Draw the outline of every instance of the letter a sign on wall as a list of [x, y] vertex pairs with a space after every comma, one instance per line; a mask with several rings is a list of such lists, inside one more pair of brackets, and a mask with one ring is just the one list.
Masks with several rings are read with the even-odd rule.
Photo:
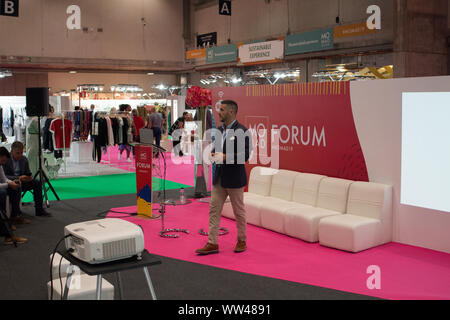
[[16, 17], [20, 16], [19, 15], [19, 0], [0, 0], [0, 15]]
[[226, 15], [231, 16], [231, 0], [219, 0], [219, 14], [222, 15]]

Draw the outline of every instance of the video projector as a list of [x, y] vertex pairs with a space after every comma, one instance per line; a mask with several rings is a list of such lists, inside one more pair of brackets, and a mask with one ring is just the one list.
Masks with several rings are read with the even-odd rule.
[[99, 264], [129, 258], [135, 256], [141, 257], [144, 247], [144, 235], [142, 230], [139, 226], [124, 220], [111, 218], [109, 219], [103, 219], [73, 224], [66, 226], [64, 230], [65, 236], [71, 235], [65, 239], [65, 243], [67, 250], [71, 251], [71, 254], [82, 261], [92, 264]]

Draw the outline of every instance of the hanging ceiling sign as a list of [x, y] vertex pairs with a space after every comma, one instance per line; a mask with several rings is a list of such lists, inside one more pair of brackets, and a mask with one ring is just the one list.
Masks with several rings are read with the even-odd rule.
[[186, 58], [187, 60], [194, 59], [201, 59], [206, 57], [206, 48], [204, 48], [202, 49], [190, 50], [186, 52]]
[[286, 55], [296, 54], [310, 52], [326, 50], [333, 49], [334, 45], [334, 28], [328, 28], [326, 29], [318, 30], [299, 34], [289, 35], [286, 38]]
[[262, 42], [243, 45], [239, 48], [239, 54], [240, 62], [244, 64], [250, 64], [278, 60], [282, 60], [284, 57], [284, 41], [280, 40], [276, 40], [274, 41]]
[[197, 47], [205, 48], [208, 47], [217, 45], [217, 32], [211, 32], [213, 33], [202, 34], [197, 36]]
[[19, 0], [0, 0], [0, 15], [15, 17], [18, 17], [19, 15]]
[[219, 0], [219, 14], [222, 15], [226, 15], [231, 16], [231, 0]]
[[375, 29], [372, 30], [367, 27], [367, 22], [363, 22], [361, 23], [342, 26], [338, 26], [334, 28], [334, 38], [341, 38], [358, 36], [376, 33], [378, 31]]
[[229, 45], [223, 45], [225, 46], [207, 48], [206, 55], [206, 63], [210, 64], [212, 63], [216, 63], [233, 62], [237, 60], [237, 49], [236, 44], [231, 44]]

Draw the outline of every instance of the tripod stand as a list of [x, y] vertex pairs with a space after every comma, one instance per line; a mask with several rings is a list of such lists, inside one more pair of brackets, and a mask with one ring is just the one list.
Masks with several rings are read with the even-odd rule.
[[48, 207], [50, 206], [49, 203], [46, 184], [48, 184], [49, 187], [55, 196], [58, 201], [60, 201], [60, 199], [57, 194], [50, 182], [49, 179], [46, 174], [43, 170], [42, 165], [42, 157], [41, 136], [41, 131], [40, 116], [38, 116], [38, 148], [39, 168], [35, 175], [34, 175], [33, 179], [36, 179], [37, 176], [39, 176], [39, 181], [40, 181], [42, 185], [42, 189], [44, 192], [44, 199], [47, 206]]
[[162, 156], [164, 163], [164, 176], [162, 177], [163, 183], [163, 198], [160, 204], [160, 208], [159, 212], [161, 215], [161, 230], [159, 233], [160, 236], [166, 238], [177, 238], [180, 236], [178, 235], [174, 235], [168, 234], [166, 233], [176, 232], [180, 232], [188, 234], [190, 233], [188, 230], [184, 229], [166, 229], [164, 225], [164, 219], [166, 211], [166, 190], [165, 186], [166, 172], [166, 161], [164, 153], [166, 150], [163, 148], [152, 143], [152, 147], [156, 149], [158, 154]]

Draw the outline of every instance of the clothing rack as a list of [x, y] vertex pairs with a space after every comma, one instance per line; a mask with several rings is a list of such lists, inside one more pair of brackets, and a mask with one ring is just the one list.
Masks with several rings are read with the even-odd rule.
[[[95, 120], [107, 118], [111, 119], [111, 124], [114, 123], [113, 119], [121, 118], [125, 118], [131, 119], [130, 116], [131, 116], [130, 112], [124, 111], [119, 111], [112, 110], [108, 111], [100, 111], [94, 112], [93, 118], [93, 122], [97, 122]], [[105, 164], [111, 164], [112, 162], [111, 151], [110, 147], [116, 145], [116, 143], [111, 143], [116, 136], [110, 140], [111, 136], [107, 133], [107, 141], [103, 147], [99, 148], [94, 139], [94, 148], [97, 150], [93, 152], [98, 155], [99, 150], [103, 153], [104, 148], [106, 148], [108, 156], [107, 160], [103, 158], [101, 161]]]
[[[110, 117], [121, 116], [126, 116], [130, 114], [129, 112], [123, 111], [116, 111], [112, 113], [110, 112], [112, 111], [100, 111], [94, 113], [97, 114], [101, 117], [107, 117], [105, 116], [112, 118]], [[111, 152], [110, 147], [112, 146], [107, 145], [106, 147], [108, 155], [108, 160], [103, 160], [105, 164], [110, 164], [112, 163], [111, 158]]]

